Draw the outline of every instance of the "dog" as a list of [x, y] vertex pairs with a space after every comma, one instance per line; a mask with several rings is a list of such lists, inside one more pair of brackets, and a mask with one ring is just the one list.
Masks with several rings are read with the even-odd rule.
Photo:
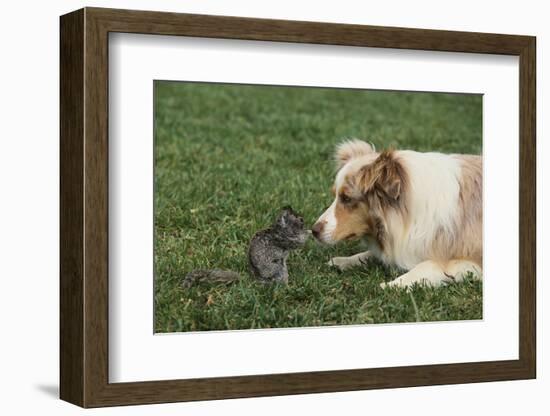
[[356, 139], [343, 142], [337, 147], [335, 155], [337, 173], [333, 188], [334, 200], [312, 227], [313, 236], [322, 243], [333, 244], [346, 240], [361, 239], [366, 240], [369, 250], [350, 257], [334, 257], [328, 263], [342, 270], [363, 264], [373, 255], [387, 265], [399, 267], [407, 272], [394, 280], [380, 286], [409, 287], [416, 283], [436, 286], [454, 281], [460, 281], [469, 273], [481, 280], [482, 273], [482, 158], [478, 155], [425, 153], [408, 150], [387, 150], [379, 152], [369, 143]]

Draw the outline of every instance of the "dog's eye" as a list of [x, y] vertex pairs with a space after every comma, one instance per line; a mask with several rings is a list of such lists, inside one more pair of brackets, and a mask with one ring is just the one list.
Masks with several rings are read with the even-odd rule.
[[341, 194], [340, 196], [340, 200], [343, 204], [347, 204], [351, 202], [351, 197], [345, 194]]

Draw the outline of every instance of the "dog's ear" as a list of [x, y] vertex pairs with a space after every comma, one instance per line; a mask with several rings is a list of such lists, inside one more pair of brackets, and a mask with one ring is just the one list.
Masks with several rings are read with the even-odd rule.
[[399, 160], [397, 159], [393, 150], [389, 150], [381, 153], [373, 163], [365, 166], [361, 169], [357, 175], [356, 183], [361, 191], [362, 194], [366, 195], [370, 193], [378, 196], [391, 204], [396, 203], [402, 194], [406, 180], [405, 170]]
[[355, 157], [374, 152], [375, 150], [374, 146], [368, 143], [357, 139], [353, 139], [342, 142], [336, 147], [335, 158], [337, 171], [351, 159]]

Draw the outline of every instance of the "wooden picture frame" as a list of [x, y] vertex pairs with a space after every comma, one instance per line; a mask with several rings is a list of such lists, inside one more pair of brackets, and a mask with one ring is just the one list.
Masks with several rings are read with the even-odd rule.
[[[62, 399], [83, 407], [91, 407], [343, 391], [536, 378], [535, 281], [536, 248], [535, 49], [535, 37], [526, 36], [459, 32], [338, 24], [91, 8], [86, 8], [62, 16], [60, 20], [61, 109], [60, 202], [61, 208], [60, 249], [60, 395]], [[511, 55], [519, 56], [520, 84], [520, 182], [519, 319], [519, 359], [515, 360], [298, 373], [123, 383], [109, 383], [108, 374], [108, 111], [108, 35], [113, 32], [355, 46]]]

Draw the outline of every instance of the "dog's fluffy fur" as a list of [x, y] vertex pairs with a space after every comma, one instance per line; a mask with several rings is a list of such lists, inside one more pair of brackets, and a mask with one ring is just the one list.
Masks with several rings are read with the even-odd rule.
[[409, 286], [416, 282], [437, 285], [443, 282], [459, 280], [468, 272], [481, 279], [482, 263], [482, 161], [481, 156], [434, 153], [423, 153], [405, 150], [393, 150], [378, 152], [368, 143], [357, 139], [340, 144], [337, 148], [335, 157], [338, 171], [333, 189], [335, 196], [333, 203], [319, 218], [313, 228], [314, 235], [321, 242], [331, 244], [350, 239], [366, 239], [370, 250], [353, 256], [333, 258], [330, 263], [342, 269], [361, 264], [370, 256], [375, 256], [388, 265], [395, 265], [409, 271], [387, 285]]

